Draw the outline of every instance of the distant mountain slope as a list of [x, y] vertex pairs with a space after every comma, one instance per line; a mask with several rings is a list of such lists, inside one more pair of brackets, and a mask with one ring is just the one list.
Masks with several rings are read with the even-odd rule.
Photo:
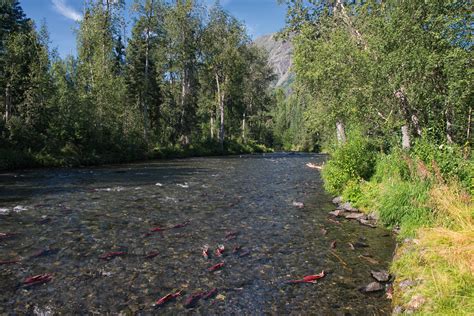
[[289, 41], [284, 42], [275, 40], [275, 34], [272, 34], [258, 37], [254, 42], [256, 46], [263, 48], [269, 53], [269, 63], [273, 68], [278, 78], [276, 84], [275, 82], [275, 87], [280, 87], [287, 88], [293, 79], [294, 75], [290, 70], [292, 63], [292, 56], [293, 48], [291, 42]]

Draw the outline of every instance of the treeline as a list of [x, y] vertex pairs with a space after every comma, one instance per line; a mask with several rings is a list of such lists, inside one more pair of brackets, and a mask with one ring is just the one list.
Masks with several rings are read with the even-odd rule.
[[[472, 29], [473, 23], [472, 0], [436, 1], [402, 0], [330, 1], [288, 1], [288, 25], [284, 33], [292, 36], [295, 48], [294, 67], [296, 78], [292, 98], [279, 98], [277, 111], [292, 113], [280, 121], [291, 127], [282, 134], [288, 145], [306, 147], [321, 142], [330, 154], [330, 159], [321, 170], [326, 190], [377, 218], [378, 222], [396, 231], [400, 244], [390, 270], [394, 277], [393, 305], [395, 313], [449, 315], [470, 315], [474, 313], [474, 278], [472, 273], [474, 228], [472, 196], [474, 192], [474, 162], [472, 158], [472, 114], [474, 78]], [[307, 135], [299, 135], [296, 129]]]
[[[136, 0], [130, 8], [126, 8], [125, 1], [86, 1], [83, 18], [77, 30], [77, 55], [61, 59], [51, 46], [45, 24], [37, 30], [33, 22], [24, 15], [18, 0], [7, 0], [0, 3], [0, 101], [2, 105], [0, 125], [0, 148], [3, 167], [34, 163], [48, 165], [66, 165], [135, 159], [162, 153], [167, 149], [198, 151], [240, 149], [236, 144], [270, 143], [272, 139], [268, 121], [268, 111], [273, 97], [268, 87], [274, 78], [265, 53], [253, 46], [244, 26], [217, 4], [209, 9], [194, 0]], [[133, 17], [131, 36], [127, 36], [125, 14], [128, 9]]]

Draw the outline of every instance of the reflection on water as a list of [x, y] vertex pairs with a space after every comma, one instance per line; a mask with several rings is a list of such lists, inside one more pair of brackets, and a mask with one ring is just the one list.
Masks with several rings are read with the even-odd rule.
[[[0, 264], [0, 313], [140, 313], [161, 312], [174, 314], [183, 312], [186, 299], [193, 293], [218, 289], [218, 294], [206, 300], [200, 299], [189, 312], [200, 314], [313, 314], [346, 315], [389, 314], [390, 306], [383, 293], [370, 295], [359, 293], [358, 288], [371, 282], [370, 270], [386, 269], [394, 247], [392, 237], [383, 229], [366, 227], [353, 222], [343, 222], [340, 226], [328, 220], [328, 212], [332, 210], [329, 196], [324, 193], [318, 173], [304, 166], [307, 162], [321, 163], [325, 156], [284, 153], [216, 158], [198, 158], [83, 169], [26, 171], [0, 174], [0, 208], [12, 210], [16, 205], [27, 209], [0, 216], [0, 233], [16, 233], [0, 236], [0, 261], [21, 261]], [[289, 284], [285, 282], [324, 271], [328, 274], [316, 284]], [[29, 287], [21, 284], [26, 278], [41, 274], [52, 274], [52, 281]], [[182, 295], [160, 307], [152, 306], [160, 297], [181, 290]], [[362, 241], [370, 247], [351, 249], [347, 244]], [[209, 245], [209, 259], [203, 257], [203, 245]], [[214, 250], [224, 244], [223, 256], [218, 257]], [[210, 273], [209, 268], [221, 262], [225, 265]], [[295, 201], [304, 203], [304, 209], [293, 206]]]

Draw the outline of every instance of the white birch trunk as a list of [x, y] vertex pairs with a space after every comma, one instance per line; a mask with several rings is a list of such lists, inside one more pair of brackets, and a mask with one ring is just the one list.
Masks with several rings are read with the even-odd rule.
[[339, 144], [344, 144], [346, 141], [345, 128], [343, 123], [339, 121], [336, 124], [337, 140]]
[[408, 125], [404, 125], [401, 127], [402, 137], [402, 148], [406, 150], [410, 149], [411, 145], [410, 143], [410, 139], [409, 126]]

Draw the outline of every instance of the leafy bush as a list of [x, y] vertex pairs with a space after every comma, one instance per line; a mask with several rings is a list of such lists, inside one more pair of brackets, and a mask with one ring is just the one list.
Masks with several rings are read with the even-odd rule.
[[388, 154], [379, 154], [376, 158], [375, 171], [371, 181], [378, 183], [382, 182], [389, 178], [393, 179], [397, 179], [405, 181], [409, 181], [411, 178], [410, 169], [406, 157], [406, 153], [396, 149], [392, 153]]
[[349, 137], [348, 141], [343, 145], [335, 149], [331, 156], [331, 158], [323, 170], [322, 174], [324, 181], [325, 189], [332, 194], [337, 195], [341, 193], [346, 185], [349, 181], [369, 180], [373, 173], [376, 154], [374, 146], [370, 142], [368, 138], [356, 133], [352, 133]]
[[469, 188], [472, 184], [474, 163], [472, 159], [468, 160], [463, 157], [462, 149], [458, 146], [454, 145], [447, 145], [443, 144], [439, 146], [427, 139], [422, 139], [417, 141], [411, 152], [411, 156], [420, 159], [428, 167], [430, 171], [435, 173], [439, 171], [445, 180], [450, 180], [459, 181], [464, 188]]

